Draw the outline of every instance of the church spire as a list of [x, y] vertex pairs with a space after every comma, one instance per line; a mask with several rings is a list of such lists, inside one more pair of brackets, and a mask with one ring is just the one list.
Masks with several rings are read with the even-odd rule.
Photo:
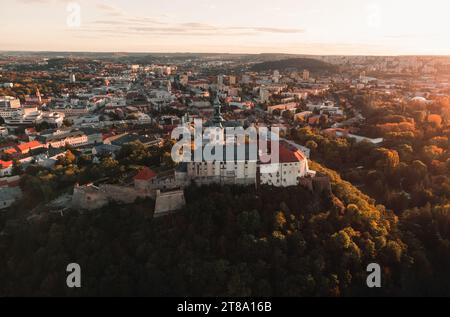
[[219, 99], [218, 93], [216, 93], [216, 96], [213, 104], [214, 108], [214, 114], [212, 122], [213, 122], [214, 126], [218, 127], [223, 128], [223, 124], [225, 121], [221, 113], [221, 103]]
[[40, 93], [39, 88], [36, 88], [36, 97], [40, 105], [42, 102], [42, 98]]

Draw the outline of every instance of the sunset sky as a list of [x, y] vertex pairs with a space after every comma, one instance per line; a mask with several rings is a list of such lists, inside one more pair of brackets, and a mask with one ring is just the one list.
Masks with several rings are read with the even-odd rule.
[[[140, 52], [203, 52], [258, 53], [269, 52], [311, 54], [397, 55], [402, 54], [427, 54], [450, 55], [450, 24], [448, 20], [450, 1], [446, 0], [234, 0], [79, 0], [75, 1], [55, 0], [1, 0], [2, 16], [0, 23], [0, 50], [22, 50]], [[80, 9], [79, 20], [76, 12], [77, 4]]]

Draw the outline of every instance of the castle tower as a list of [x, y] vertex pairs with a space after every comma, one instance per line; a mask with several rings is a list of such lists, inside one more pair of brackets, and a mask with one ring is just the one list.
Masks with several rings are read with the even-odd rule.
[[220, 102], [218, 94], [216, 94], [216, 97], [213, 104], [214, 108], [214, 115], [212, 121], [213, 125], [216, 127], [218, 127], [223, 128], [223, 124], [225, 121], [221, 113], [221, 102]]

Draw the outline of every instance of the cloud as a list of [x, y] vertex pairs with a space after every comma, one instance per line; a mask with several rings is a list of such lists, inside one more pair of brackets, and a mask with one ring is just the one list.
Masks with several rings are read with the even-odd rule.
[[199, 36], [203, 37], [232, 36], [257, 36], [263, 33], [300, 33], [303, 31], [292, 30], [246, 27], [222, 27], [212, 26], [192, 27], [188, 27], [181, 25], [153, 26], [145, 25], [135, 25], [132, 23], [127, 23], [127, 28], [122, 25], [121, 29], [117, 29], [117, 23], [112, 23], [112, 21], [96, 21], [98, 25], [97, 27], [86, 27], [80, 30], [85, 33], [111, 34], [112, 35], [121, 33], [138, 36], [145, 35], [183, 36]]
[[[197, 22], [196, 21], [180, 23], [165, 21], [162, 15], [155, 17], [139, 16], [131, 15], [126, 12], [117, 6], [106, 3], [97, 3], [94, 7], [106, 16], [103, 18], [99, 18], [84, 25], [83, 33], [96, 32], [103, 35], [108, 34], [116, 34], [119, 32], [123, 34], [138, 35], [144, 35], [189, 36], [257, 36], [261, 34], [273, 33], [280, 34], [296, 34], [306, 32], [302, 29], [253, 26], [221, 26]], [[49, 0], [34, 0], [37, 1], [51, 1]]]
[[232, 29], [243, 30], [247, 30], [256, 32], [267, 33], [288, 33], [286, 34], [293, 33], [304, 33], [305, 31], [304, 29], [286, 28], [282, 28], [264, 27], [232, 27]]
[[272, 33], [283, 34], [298, 34], [306, 31], [302, 29], [288, 28], [282, 28], [251, 26], [221, 26], [196, 22], [178, 23], [172, 23], [164, 22], [156, 18], [144, 17], [135, 17], [123, 16], [122, 18], [113, 20], [107, 19], [96, 20], [86, 27], [86, 32], [90, 29], [94, 32], [108, 33], [109, 32], [114, 33], [118, 31], [118, 25], [122, 33], [123, 32], [132, 34], [137, 32], [149, 34], [168, 35], [205, 36], [234, 36], [239, 35], [256, 36], [262, 34]]
[[165, 25], [168, 23], [160, 21], [154, 18], [144, 17], [125, 17], [120, 20], [114, 19], [106, 19], [96, 20], [91, 23], [95, 25], [114, 26], [120, 25], [123, 26], [144, 25]]
[[124, 16], [125, 14], [125, 12], [123, 10], [116, 6], [105, 3], [98, 3], [96, 6], [98, 10], [103, 12], [111, 16]]
[[[65, 4], [70, 2], [70, 0], [14, 0], [17, 2], [28, 5], [37, 4], [48, 5], [50, 4], [61, 3]], [[76, 0], [79, 1], [81, 0]]]
[[42, 3], [46, 3], [53, 2], [53, 0], [17, 0], [15, 1], [20, 2], [25, 4]]

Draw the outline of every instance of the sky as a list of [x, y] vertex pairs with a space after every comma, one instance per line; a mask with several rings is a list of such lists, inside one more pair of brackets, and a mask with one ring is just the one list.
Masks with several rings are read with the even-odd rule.
[[0, 22], [0, 51], [15, 50], [59, 51], [126, 52], [195, 52], [236, 53], [278, 53], [335, 55], [450, 55], [450, 24], [448, 20], [450, 1], [446, 0], [205, 0], [79, 0], [72, 1], [60, 0], [0, 0], [2, 15]]

